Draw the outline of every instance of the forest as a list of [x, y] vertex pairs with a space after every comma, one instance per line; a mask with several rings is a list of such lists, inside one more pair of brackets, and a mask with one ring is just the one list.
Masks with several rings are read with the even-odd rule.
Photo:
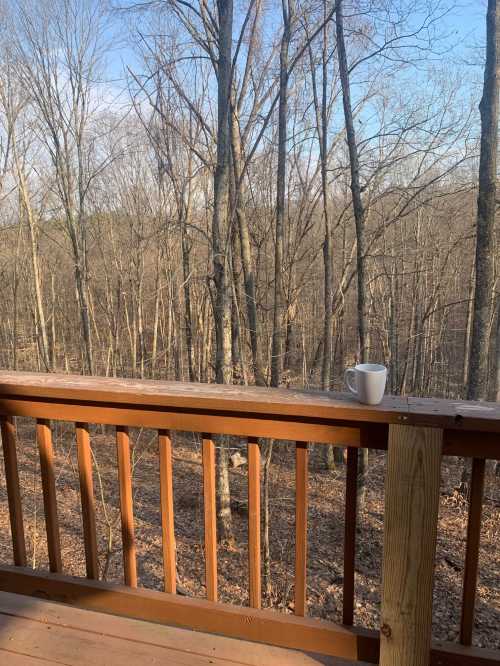
[[[344, 367], [365, 358], [388, 364], [390, 393], [460, 397], [466, 396], [473, 315], [475, 231], [479, 149], [478, 100], [482, 67], [462, 68], [445, 20], [453, 8], [450, 3], [407, 0], [384, 2], [250, 2], [216, 6], [162, 1], [109, 7], [102, 2], [30, 1], [3, 4], [0, 80], [2, 249], [0, 255], [3, 291], [0, 327], [2, 367], [137, 377], [341, 389]], [[485, 397], [496, 398], [497, 253], [490, 247], [493, 274], [486, 334], [488, 374]], [[220, 105], [222, 65], [226, 65], [228, 105]]]
[[[496, 207], [500, 10], [494, 0], [465, 5], [443, 0], [0, 0], [0, 365], [4, 369], [344, 392], [344, 368], [367, 360], [388, 366], [388, 394], [500, 401], [500, 252]], [[286, 511], [276, 497], [292, 483], [283, 452], [264, 442], [265, 559], [268, 602], [287, 606], [287, 533], [272, 542], [269, 533], [273, 513]], [[228, 461], [238, 442], [217, 439], [220, 535], [230, 559], [238, 536], [243, 493], [237, 462], [229, 472]], [[190, 535], [189, 491], [200, 472], [197, 439], [187, 434], [178, 447], [185, 486], [177, 490], [183, 502], [177, 546], [181, 584], [190, 590], [199, 559], [188, 559], [200, 534]], [[112, 576], [118, 530], [106, 484], [110, 456], [96, 446], [103, 577]], [[344, 466], [341, 448], [313, 449], [314, 487], [319, 496], [336, 501]], [[360, 489], [367, 487], [366, 521], [377, 532], [384, 462], [360, 456]], [[456, 462], [447, 467], [445, 521], [465, 520], [467, 471]], [[25, 445], [22, 461], [31, 516], [30, 549], [33, 564], [41, 557], [36, 520], [40, 489], [30, 485], [32, 431], [17, 426]], [[142, 432], [134, 433], [134, 474], [139, 487], [133, 499], [147, 514], [151, 440]], [[71, 435], [61, 426], [55, 437], [70, 524], [73, 488]], [[369, 580], [379, 555], [367, 529], [361, 538], [364, 550], [363, 594], [368, 622], [375, 622], [376, 602]], [[492, 472], [488, 510], [488, 561], [496, 562], [498, 482]], [[315, 602], [323, 617], [335, 617], [338, 609], [326, 606], [321, 572]], [[481, 641], [488, 643], [498, 615], [483, 611]], [[443, 570], [454, 567], [452, 536], [444, 543]], [[441, 605], [456, 592], [457, 569], [449, 586], [439, 590]], [[495, 608], [495, 577], [485, 583], [484, 599]], [[278, 591], [270, 583], [271, 564], [285, 576]], [[95, 441], [107, 441], [107, 430], [95, 428]], [[238, 597], [228, 572], [227, 598]], [[156, 586], [155, 570], [144, 577]]]

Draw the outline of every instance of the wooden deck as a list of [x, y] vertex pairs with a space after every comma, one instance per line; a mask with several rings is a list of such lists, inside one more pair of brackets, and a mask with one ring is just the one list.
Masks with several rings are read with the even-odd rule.
[[0, 663], [15, 666], [25, 666], [49, 664], [63, 664], [69, 666], [121, 666], [125, 664], [137, 666], [158, 664], [164, 666], [200, 666], [209, 664], [217, 666], [315, 666], [327, 664], [331, 666], [353, 666], [352, 662], [244, 641], [100, 613], [78, 609], [65, 605], [0, 591]]
[[[360, 405], [349, 395], [291, 390], [39, 374], [0, 372], [0, 425], [12, 542], [12, 562], [0, 565], [0, 629], [0, 664], [38, 663], [81, 664], [202, 664], [279, 665], [368, 663], [391, 666], [500, 666], [500, 651], [473, 647], [473, 641], [486, 459], [500, 460], [500, 403], [480, 403], [386, 396], [379, 406]], [[342, 624], [308, 616], [308, 451], [310, 442], [347, 447]], [[261, 438], [295, 443], [295, 499], [294, 616], [261, 607]], [[459, 643], [431, 643], [432, 600], [442, 455], [462, 456], [472, 461]], [[221, 603], [218, 589], [215, 442], [219, 434], [246, 438], [248, 457], [248, 606]], [[358, 448], [387, 450], [384, 515], [384, 541], [380, 631], [353, 625], [355, 598]], [[206, 600], [175, 595], [176, 570], [172, 448], [175, 430], [200, 433], [203, 485], [192, 493], [203, 493], [204, 540]], [[129, 427], [157, 430], [161, 527], [164, 567], [164, 591], [137, 587], [133, 489]], [[99, 581], [96, 516], [91, 448], [94, 424], [115, 425], [124, 585]], [[51, 421], [74, 422], [87, 578], [67, 576], [62, 559]], [[36, 429], [50, 572], [28, 569], [22, 487], [17, 464], [16, 417], [28, 417]]]

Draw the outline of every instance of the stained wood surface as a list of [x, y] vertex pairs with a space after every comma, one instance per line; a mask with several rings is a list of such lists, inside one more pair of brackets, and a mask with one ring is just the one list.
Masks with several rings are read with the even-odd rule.
[[460, 636], [461, 643], [465, 645], [471, 645], [474, 620], [478, 567], [481, 526], [481, 520], [485, 474], [485, 460], [474, 458], [472, 463], [467, 534], [463, 590]]
[[51, 430], [49, 422], [44, 420], [38, 420], [36, 426], [36, 433], [40, 458], [40, 468], [43, 496], [44, 511], [47, 539], [47, 545], [49, 560], [49, 567], [51, 572], [62, 572], [62, 566], [59, 526], [55, 482], [54, 459]]
[[[255, 666], [315, 666], [327, 663], [331, 666], [350, 666], [347, 662], [266, 645], [251, 643], [224, 637], [192, 632], [188, 630], [170, 627], [78, 609], [49, 602], [0, 592], [0, 618], [7, 616], [12, 620], [6, 627], [7, 636], [0, 635], [0, 646], [8, 641], [11, 648], [20, 649], [26, 653], [34, 652], [40, 660], [41, 652], [51, 660], [43, 663], [54, 663], [52, 659], [58, 657], [66, 664], [93, 664], [106, 666], [117, 664], [182, 664], [193, 666], [200, 664]], [[59, 644], [52, 649], [46, 639], [47, 635]], [[79, 649], [70, 654], [67, 648], [75, 646], [75, 641]], [[1, 663], [24, 663], [13, 661], [0, 661]], [[119, 656], [123, 659], [120, 663], [114, 658]], [[27, 630], [35, 631], [33, 635], [28, 634]], [[90, 649], [85, 649], [88, 641]], [[9, 655], [17, 654], [10, 650]], [[85, 644], [79, 644], [82, 638]]]
[[294, 611], [297, 616], [305, 616], [307, 612], [307, 522], [308, 500], [307, 488], [308, 484], [308, 445], [304, 442], [296, 442], [295, 479], [295, 578], [294, 585], [295, 591], [294, 604], [295, 606]]
[[3, 417], [1, 421], [2, 444], [8, 501], [10, 522], [12, 539], [13, 555], [14, 564], [25, 567], [27, 563], [24, 530], [23, 515], [18, 470], [16, 444], [16, 428], [13, 418]]
[[174, 595], [162, 592], [52, 574], [41, 574], [29, 569], [17, 567], [0, 567], [0, 590], [42, 596], [46, 600], [55, 599], [62, 602], [89, 609], [158, 623], [164, 625], [172, 625], [283, 647], [330, 655], [346, 659], [353, 659], [376, 663], [378, 655], [376, 635], [359, 628], [345, 628], [326, 621], [289, 615], [271, 610], [260, 610]]
[[92, 465], [92, 459], [89, 433], [87, 424], [77, 423], [76, 428], [77, 450], [81, 501], [84, 544], [86, 563], [86, 569], [87, 577], [93, 579], [97, 579], [99, 575], [97, 546], [95, 508], [93, 482]]
[[[290, 440], [310, 439], [316, 442], [360, 446], [363, 438], [362, 428], [355, 424], [351, 427], [339, 427], [335, 422], [316, 420], [311, 418], [300, 420], [292, 416], [276, 417], [243, 412], [217, 412], [197, 410], [187, 410], [173, 407], [169, 410], [155, 406], [144, 408], [133, 404], [95, 403], [80, 403], [67, 401], [11, 399], [0, 396], [0, 412], [9, 415], [68, 421], [78, 421], [110, 425], [191, 431], [204, 433], [207, 429], [214, 433], [246, 437], [250, 436]], [[387, 435], [387, 426], [383, 424], [370, 424], [362, 426], [370, 430], [370, 436], [364, 437], [365, 441], [370, 443], [370, 448], [386, 449]]]
[[0, 649], [0, 663], [9, 665], [10, 666], [42, 666], [51, 664], [53, 665], [58, 663], [52, 660], [42, 659], [38, 657], [32, 657], [25, 654], [19, 654], [6, 650]]
[[218, 385], [148, 380], [123, 379], [52, 374], [1, 371], [0, 376], [0, 406], [9, 397], [59, 399], [80, 402], [137, 405], [153, 405], [203, 411], [240, 412], [251, 412], [258, 414], [289, 416], [352, 422], [394, 423], [413, 424], [461, 430], [478, 430], [500, 433], [500, 403], [385, 396], [381, 404], [377, 406], [361, 405], [349, 394], [300, 390]]
[[205, 549], [205, 565], [207, 597], [208, 601], [217, 601], [217, 547], [216, 524], [216, 511], [215, 446], [213, 441], [209, 435], [204, 435], [202, 442], [203, 486], [204, 496], [204, 527]]
[[249, 439], [247, 447], [248, 451], [248, 547], [249, 569], [249, 602], [251, 607], [256, 608], [261, 608], [261, 526], [260, 503], [260, 450], [258, 441], [255, 439]]
[[173, 485], [172, 466], [172, 445], [170, 436], [168, 432], [161, 430], [158, 434], [160, 477], [160, 495], [162, 530], [162, 541], [164, 576], [164, 588], [166, 592], [172, 593], [176, 593], [176, 553], [175, 544], [174, 521]]
[[[172, 625], [260, 642], [313, 652], [319, 652], [375, 664], [378, 663], [378, 632], [355, 627], [351, 628], [340, 627], [330, 622], [281, 614], [271, 611], [240, 608], [148, 590], [131, 588], [98, 581], [93, 581], [55, 574], [42, 574], [23, 567], [0, 566], [0, 590], [17, 592], [16, 597], [29, 594], [26, 603], [31, 608], [52, 599], [77, 607], [85, 618], [89, 610], [110, 613], [121, 617], [106, 616], [108, 622], [119, 621], [124, 617], [146, 620], [156, 623], [157, 637], [168, 635], [172, 628], [164, 625]], [[432, 646], [430, 666], [500, 666], [500, 652], [481, 648], [475, 648], [446, 643], [438, 643]], [[239, 659], [248, 655], [240, 641], [233, 641]], [[203, 636], [203, 640], [210, 641], [213, 637]], [[79, 627], [80, 621], [69, 623]], [[325, 662], [334, 666], [337, 662]], [[99, 621], [97, 627], [103, 627]], [[42, 600], [33, 597], [38, 595]]]
[[127, 428], [123, 427], [118, 427], [116, 433], [117, 455], [121, 518], [122, 539], [124, 574], [124, 578], [126, 585], [133, 587], [137, 587], [137, 571], [135, 538], [134, 533], [133, 502], [129, 436]]
[[439, 429], [419, 428], [395, 425], [390, 427], [385, 492], [384, 537], [382, 589], [380, 666], [428, 666], [431, 642], [433, 581], [440, 486], [440, 473], [442, 453], [442, 433]]

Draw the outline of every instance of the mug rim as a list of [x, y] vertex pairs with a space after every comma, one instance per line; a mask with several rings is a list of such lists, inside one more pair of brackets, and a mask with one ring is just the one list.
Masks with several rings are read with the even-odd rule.
[[386, 372], [387, 368], [381, 364], [371, 363], [362, 363], [364, 364], [359, 364], [355, 366], [355, 370], [366, 373], [379, 373]]

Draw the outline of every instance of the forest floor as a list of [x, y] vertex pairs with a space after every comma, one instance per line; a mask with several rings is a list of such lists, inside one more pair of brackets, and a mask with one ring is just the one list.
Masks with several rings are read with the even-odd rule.
[[[309, 488], [308, 535], [308, 602], [310, 616], [341, 621], [345, 480], [345, 466], [341, 464], [331, 473], [322, 468], [321, 444], [311, 447]], [[458, 492], [461, 470], [461, 460], [446, 457], [443, 463], [434, 596], [434, 637], [438, 640], [456, 641], [458, 636], [468, 503]], [[176, 433], [173, 438], [175, 523], [179, 583], [188, 595], [204, 597], [203, 514], [201, 451], [198, 437], [188, 433]], [[159, 478], [157, 440], [154, 431], [131, 431], [135, 516], [139, 585], [160, 590], [163, 582], [159, 501]], [[293, 612], [294, 521], [294, 462], [293, 444], [281, 443], [274, 448], [270, 485], [271, 594], [264, 599], [264, 604], [285, 612]], [[358, 524], [355, 590], [355, 624], [375, 628], [379, 623], [385, 453], [370, 452], [370, 472], [365, 504]], [[500, 479], [488, 468], [482, 525], [476, 621], [473, 642], [477, 646], [500, 649]], [[91, 432], [95, 468], [94, 478], [101, 571], [107, 567], [106, 580], [122, 581], [121, 541], [116, 456], [113, 430], [95, 427]], [[56, 458], [57, 493], [64, 573], [84, 575], [84, 554], [75, 438], [71, 424], [58, 423], [52, 428]], [[230, 471], [235, 541], [232, 547], [218, 546], [219, 591], [221, 600], [240, 605], [248, 604], [247, 497], [247, 475], [246, 464]], [[48, 569], [38, 455], [32, 422], [18, 418], [19, 463], [26, 534], [30, 565]], [[0, 562], [11, 563], [10, 533], [3, 466], [0, 475]], [[243, 444], [236, 440], [233, 447], [245, 453]], [[112, 540], [110, 555], [106, 557], [110, 535]]]

